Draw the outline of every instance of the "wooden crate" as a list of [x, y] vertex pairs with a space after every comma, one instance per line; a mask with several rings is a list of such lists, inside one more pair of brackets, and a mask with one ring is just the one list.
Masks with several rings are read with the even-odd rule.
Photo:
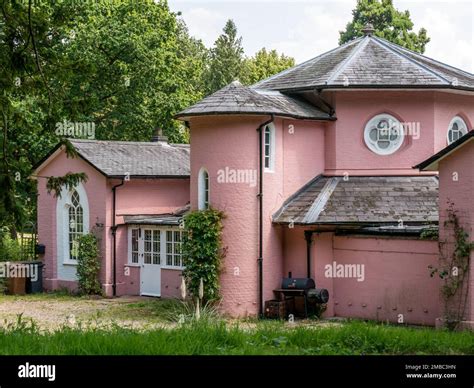
[[269, 301], [265, 301], [264, 312], [264, 314], [266, 318], [277, 319], [286, 319], [288, 314], [287, 307], [287, 301], [285, 300], [267, 300]]

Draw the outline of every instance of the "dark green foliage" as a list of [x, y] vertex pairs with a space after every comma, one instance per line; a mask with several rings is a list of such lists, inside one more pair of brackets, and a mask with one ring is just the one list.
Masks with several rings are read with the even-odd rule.
[[197, 298], [199, 287], [200, 279], [203, 279], [204, 289], [204, 302], [218, 299], [219, 295], [219, 274], [221, 270], [222, 261], [225, 256], [226, 249], [222, 247], [222, 236], [224, 213], [218, 210], [212, 208], [207, 210], [190, 212], [185, 218], [185, 231], [183, 245], [183, 253], [185, 268], [183, 274], [187, 281], [187, 285], [188, 289], [193, 296]]
[[364, 34], [362, 30], [368, 23], [372, 24], [375, 30], [375, 35], [411, 50], [424, 53], [426, 44], [431, 40], [427, 35], [426, 29], [422, 28], [417, 33], [413, 31], [413, 23], [411, 20], [409, 11], [400, 11], [395, 8], [392, 0], [358, 0], [356, 8], [352, 12], [353, 16], [353, 20], [347, 24], [345, 31], [340, 32], [339, 44], [345, 43]]
[[77, 273], [79, 287], [79, 291], [83, 294], [89, 295], [94, 294], [102, 294], [101, 286], [99, 281], [100, 265], [100, 255], [98, 239], [94, 234], [90, 233], [84, 235], [79, 238]]

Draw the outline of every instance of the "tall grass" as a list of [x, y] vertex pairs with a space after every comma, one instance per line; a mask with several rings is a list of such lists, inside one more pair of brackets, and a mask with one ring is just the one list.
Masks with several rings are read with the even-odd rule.
[[474, 334], [467, 332], [452, 332], [389, 326], [371, 323], [351, 322], [335, 327], [302, 327], [290, 328], [279, 322], [260, 322], [255, 329], [245, 329], [219, 321], [213, 323], [208, 321], [194, 321], [173, 328], [138, 332], [130, 329], [115, 327], [111, 329], [92, 329], [82, 330], [65, 327], [52, 333], [40, 333], [33, 323], [27, 324], [23, 322], [0, 331], [0, 354], [5, 355], [272, 355], [333, 355], [368, 354], [474, 354]]

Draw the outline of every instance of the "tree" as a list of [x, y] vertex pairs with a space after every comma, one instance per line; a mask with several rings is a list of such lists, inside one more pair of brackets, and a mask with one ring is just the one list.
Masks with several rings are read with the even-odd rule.
[[408, 10], [400, 11], [395, 8], [392, 0], [358, 0], [356, 8], [352, 11], [353, 17], [352, 21], [347, 24], [345, 31], [340, 31], [339, 45], [345, 43], [355, 38], [363, 35], [362, 29], [370, 22], [375, 30], [375, 35], [411, 50], [424, 53], [426, 44], [430, 41], [425, 28], [421, 28], [417, 33], [413, 31], [413, 24]]
[[235, 23], [229, 19], [224, 27], [223, 32], [215, 42], [213, 47], [210, 52], [209, 66], [208, 66], [205, 77], [206, 89], [208, 95], [220, 89], [238, 78], [241, 73], [243, 61], [243, 57], [242, 38], [237, 36], [237, 29]]
[[[56, 132], [56, 124], [62, 121], [95, 123], [95, 139], [135, 140], [150, 140], [154, 127], [161, 126], [172, 141], [186, 142], [186, 133], [180, 131], [180, 125], [171, 118], [175, 113], [203, 97], [203, 74], [207, 52], [202, 42], [190, 37], [179, 15], [170, 11], [166, 1], [143, 0], [139, 2], [81, 2], [73, 0], [50, 2], [4, 0], [1, 5], [0, 22], [0, 188], [0, 226], [11, 226], [12, 231], [26, 219], [34, 220], [36, 199], [34, 181], [28, 179], [33, 165], [60, 141], [64, 143], [69, 156], [74, 156], [71, 145]], [[58, 186], [86, 179], [82, 174], [48, 179], [50, 189], [56, 194]]]
[[267, 51], [264, 47], [253, 56], [253, 57], [245, 59], [243, 65], [240, 77], [240, 79], [243, 84], [250, 85], [269, 77], [295, 65], [295, 61], [294, 58], [286, 56], [283, 54], [279, 55], [276, 50]]

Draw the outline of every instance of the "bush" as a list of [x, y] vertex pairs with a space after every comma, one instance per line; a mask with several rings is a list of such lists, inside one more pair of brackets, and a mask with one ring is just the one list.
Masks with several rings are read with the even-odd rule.
[[21, 260], [21, 248], [19, 242], [11, 237], [10, 232], [8, 228], [2, 228], [0, 231], [0, 261], [16, 261]]
[[95, 294], [97, 295], [102, 293], [99, 277], [100, 269], [100, 255], [98, 239], [95, 235], [90, 233], [79, 237], [78, 241], [79, 245], [78, 252], [78, 257], [77, 274], [79, 286], [79, 291], [84, 294], [89, 295]]

